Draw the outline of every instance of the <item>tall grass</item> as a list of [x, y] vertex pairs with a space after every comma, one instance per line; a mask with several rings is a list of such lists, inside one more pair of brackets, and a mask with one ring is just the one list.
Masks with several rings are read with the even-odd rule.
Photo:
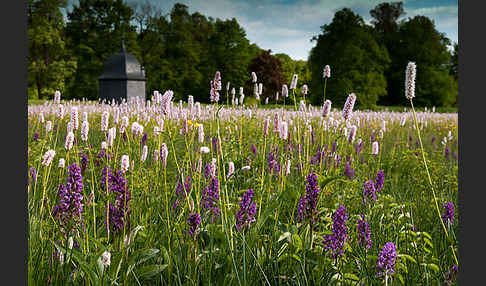
[[[132, 104], [116, 106], [95, 103], [77, 104], [80, 114], [87, 110], [90, 127], [88, 143], [80, 140], [80, 130], [75, 130], [76, 144], [70, 152], [63, 149], [69, 115], [60, 120], [56, 117], [54, 104], [29, 106], [28, 139], [29, 156], [27, 170], [33, 166], [37, 172], [36, 181], [29, 175], [28, 195], [29, 221], [29, 283], [64, 285], [302, 285], [380, 285], [386, 281], [375, 273], [378, 254], [386, 242], [393, 242], [397, 248], [396, 272], [387, 279], [388, 285], [435, 285], [444, 283], [447, 272], [456, 262], [449, 246], [457, 248], [457, 220], [448, 227], [446, 237], [436, 214], [448, 200], [457, 205], [457, 115], [416, 111], [416, 123], [411, 112], [354, 112], [349, 124], [358, 125], [356, 140], [351, 144], [343, 137], [341, 128], [346, 126], [339, 111], [332, 112], [330, 118], [322, 118], [319, 108], [312, 108], [306, 113], [281, 108], [229, 107], [205, 106], [199, 118], [185, 106], [180, 111], [176, 106], [165, 119], [163, 132], [157, 136], [153, 131], [160, 108], [156, 105]], [[83, 223], [73, 234], [63, 235], [58, 219], [52, 214], [55, 205], [59, 203], [58, 188], [67, 178], [67, 167], [75, 162], [80, 165], [80, 152], [88, 155], [88, 165], [83, 174]], [[114, 193], [101, 185], [102, 171], [106, 165], [113, 171], [120, 170], [121, 155], [128, 155], [132, 166], [124, 175], [131, 197], [128, 203], [129, 220], [119, 232], [107, 231], [107, 204], [115, 200]], [[340, 205], [346, 206], [348, 235], [342, 257], [335, 259], [323, 248], [323, 236], [333, 232], [332, 216]], [[306, 193], [306, 176], [312, 172], [317, 174], [320, 188], [316, 219], [312, 227], [306, 222], [295, 222], [299, 199]], [[214, 222], [208, 218], [200, 204], [203, 189], [210, 183], [203, 170], [216, 157], [220, 215]], [[254, 189], [258, 209], [255, 219], [248, 231], [238, 232], [235, 227], [240, 198], [248, 189]], [[374, 179], [379, 168], [385, 172], [384, 188], [377, 193], [377, 200], [369, 204], [363, 204], [363, 182]], [[111, 113], [109, 127], [117, 127], [117, 134], [113, 146], [108, 149], [109, 159], [98, 157], [107, 135], [100, 130], [101, 114], [105, 110]], [[371, 230], [372, 247], [367, 251], [358, 242], [357, 219], [364, 214]], [[133, 135], [129, 127], [136, 121], [144, 126], [149, 152], [146, 162], [141, 162], [142, 136]], [[289, 124], [288, 140], [282, 140], [271, 124], [276, 113]], [[130, 118], [125, 140], [114, 121], [114, 108]], [[203, 217], [196, 236], [189, 235], [187, 219], [190, 212], [197, 212]], [[166, 142], [169, 152], [166, 168], [153, 157], [153, 152]], [[193, 183], [185, 196], [176, 196], [177, 185], [189, 176]], [[50, 167], [41, 166], [42, 155], [49, 149], [55, 149], [56, 155]], [[58, 127], [46, 135], [45, 124], [37, 120], [40, 111]], [[203, 144], [198, 143], [196, 124], [203, 124], [206, 135]], [[352, 180], [344, 176], [347, 155], [355, 175]], [[105, 250], [111, 253], [110, 266], [103, 266], [100, 257]], [[380, 142], [380, 156], [371, 155], [371, 144], [374, 140]], [[181, 134], [184, 113], [190, 121], [187, 135]], [[268, 135], [264, 138], [263, 123], [267, 115], [271, 118]], [[235, 174], [227, 179], [228, 164], [232, 160], [235, 165]], [[291, 162], [291, 173], [285, 176], [285, 165], [288, 157]], [[66, 169], [57, 168], [59, 158], [66, 158]], [[201, 146], [211, 147], [208, 155], [199, 152]], [[382, 121], [386, 121], [383, 139], [379, 137]], [[435, 196], [431, 193], [428, 173], [435, 186]], [[69, 235], [74, 238], [75, 245], [71, 250], [68, 246]], [[452, 137], [444, 146], [440, 142], [450, 132]], [[363, 142], [361, 152], [356, 150], [358, 138]], [[202, 172], [197, 172], [198, 158], [202, 159]], [[275, 159], [270, 169], [269, 156], [272, 151]], [[415, 125], [420, 129], [421, 141], [416, 135]], [[67, 112], [73, 103], [63, 102]], [[333, 142], [337, 142], [336, 152], [331, 154]], [[447, 146], [450, 152], [447, 158], [444, 153]], [[320, 161], [318, 151], [325, 151]], [[423, 169], [425, 157], [428, 170]], [[40, 139], [32, 140], [37, 132]], [[251, 170], [240, 170], [249, 165]]]

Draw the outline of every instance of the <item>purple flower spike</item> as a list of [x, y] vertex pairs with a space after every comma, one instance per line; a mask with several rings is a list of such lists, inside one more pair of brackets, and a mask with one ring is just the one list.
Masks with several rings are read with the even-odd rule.
[[37, 178], [37, 172], [35, 168], [36, 167], [31, 166], [33, 167], [30, 167], [29, 172], [32, 179], [32, 182], [35, 182]]
[[80, 226], [82, 222], [83, 202], [83, 186], [81, 170], [76, 163], [74, 163], [68, 167], [68, 176], [64, 184], [60, 184], [58, 192], [59, 202], [54, 208], [53, 215], [59, 222], [64, 233], [69, 234], [72, 227]]
[[355, 170], [352, 169], [349, 162], [346, 162], [346, 167], [344, 172], [344, 176], [346, 176], [349, 180], [353, 180], [355, 176]]
[[220, 210], [218, 206], [219, 196], [219, 186], [217, 177], [212, 177], [208, 186], [203, 189], [202, 197], [200, 203], [201, 207], [206, 211], [207, 216], [211, 217], [211, 222], [215, 222], [217, 218], [218, 218], [220, 214]]
[[86, 154], [82, 153], [80, 155], [81, 159], [80, 160], [81, 169], [81, 173], [82, 171], [83, 175], [88, 166], [88, 156]]
[[448, 202], [444, 204], [444, 211], [442, 215], [442, 219], [445, 225], [449, 224], [452, 225], [454, 220], [454, 206], [452, 202]]
[[375, 180], [375, 187], [376, 191], [380, 191], [383, 187], [384, 183], [384, 179], [385, 175], [383, 171], [380, 169], [377, 174]]
[[197, 228], [200, 224], [201, 222], [201, 218], [199, 214], [197, 213], [190, 213], [187, 222], [190, 227], [190, 229], [188, 230], [189, 236], [190, 234], [193, 238], [194, 237], [197, 235]]
[[142, 146], [145, 145], [146, 141], [147, 141], [148, 135], [149, 134], [145, 133], [144, 134], [141, 140], [141, 144]]
[[364, 189], [364, 203], [366, 204], [368, 203], [368, 199], [370, 199], [370, 197], [373, 202], [376, 200], [376, 191], [374, 182], [371, 180], [369, 180], [365, 182]]
[[102, 177], [102, 185], [105, 189], [108, 184], [108, 190], [116, 195], [115, 204], [109, 203], [108, 211], [109, 215], [108, 219], [109, 225], [114, 233], [116, 233], [123, 229], [123, 227], [129, 224], [129, 217], [130, 211], [128, 208], [128, 204], [131, 199], [131, 191], [127, 188], [126, 181], [121, 171], [117, 171], [113, 172], [106, 166], [103, 170]]
[[256, 155], [257, 150], [255, 144], [252, 144], [251, 147], [251, 152], [254, 154], [252, 155]]
[[456, 279], [457, 273], [458, 272], [457, 265], [453, 265], [451, 269], [447, 271], [446, 276], [445, 274], [446, 278], [445, 281], [445, 285], [449, 286], [453, 284], [454, 280]]
[[380, 251], [376, 267], [377, 269], [377, 275], [380, 277], [391, 275], [395, 273], [395, 269], [394, 268], [396, 261], [396, 249], [395, 245], [391, 242], [387, 242]]
[[251, 202], [254, 195], [253, 189], [249, 189], [242, 197], [239, 203], [240, 209], [236, 213], [236, 227], [237, 231], [245, 230], [245, 225], [247, 230], [249, 230], [252, 223], [256, 221], [255, 216], [257, 211], [256, 202]]
[[343, 254], [344, 250], [343, 251], [344, 244], [348, 237], [347, 232], [347, 227], [345, 226], [347, 219], [347, 214], [345, 210], [345, 206], [343, 205], [337, 209], [335, 214], [333, 216], [333, 235], [323, 235], [324, 242], [323, 240], [324, 246], [326, 251], [330, 249], [332, 257], [336, 259]]
[[315, 173], [310, 173], [306, 179], [307, 183], [306, 184], [306, 193], [304, 197], [303, 195], [299, 201], [297, 213], [296, 221], [301, 222], [307, 220], [309, 220], [312, 226], [315, 222], [315, 216], [317, 213], [316, 206], [317, 208], [317, 203], [319, 196], [320, 189], [318, 185], [317, 176]]
[[358, 219], [358, 226], [357, 224], [358, 231], [359, 243], [361, 246], [365, 246], [366, 250], [370, 249], [372, 245], [372, 241], [370, 237], [371, 236], [371, 232], [369, 228], [368, 222], [365, 220], [365, 216], [361, 214], [361, 219]]
[[[176, 189], [176, 192], [177, 198], [173, 205], [174, 210], [179, 204], [181, 200], [184, 200], [189, 193], [191, 189], [192, 185], [192, 181], [191, 177], [187, 176], [185, 180], [185, 181], [183, 186], [180, 180], [180, 176], [177, 180], [178, 182]], [[185, 190], [184, 192], [182, 191]]]

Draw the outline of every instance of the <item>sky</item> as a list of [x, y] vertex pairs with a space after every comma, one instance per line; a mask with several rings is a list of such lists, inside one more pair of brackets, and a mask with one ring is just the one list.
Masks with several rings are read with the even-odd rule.
[[[310, 41], [312, 37], [320, 34], [320, 26], [331, 23], [335, 12], [345, 7], [360, 15], [366, 23], [370, 24], [371, 18], [369, 11], [381, 3], [394, 1], [372, 0], [250, 0], [246, 1], [234, 0], [137, 0], [141, 2], [147, 1], [161, 9], [165, 13], [169, 13], [175, 3], [182, 3], [189, 7], [189, 13], [199, 12], [207, 17], [219, 18], [223, 20], [235, 18], [245, 31], [251, 43], [255, 43], [261, 48], [266, 50], [271, 49], [273, 54], [280, 53], [285, 53], [295, 60], [307, 60], [310, 51], [316, 43]], [[458, 0], [403, 0], [405, 13], [399, 20], [418, 15], [426, 16], [434, 20], [437, 30], [445, 34], [453, 42], [458, 42]], [[126, 4], [134, 0], [124, 0]]]

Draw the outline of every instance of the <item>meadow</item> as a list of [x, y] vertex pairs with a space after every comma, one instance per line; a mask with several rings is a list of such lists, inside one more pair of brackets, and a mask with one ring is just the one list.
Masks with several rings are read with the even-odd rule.
[[353, 106], [311, 106], [263, 108], [243, 105], [200, 104], [189, 97], [185, 102], [173, 102], [173, 92], [155, 93], [151, 100], [116, 103], [56, 99], [28, 107], [28, 272], [30, 285], [375, 285], [454, 285], [458, 264], [458, 220], [454, 208], [458, 203], [457, 170], [457, 113], [436, 113], [431, 110], [414, 112], [353, 110]]

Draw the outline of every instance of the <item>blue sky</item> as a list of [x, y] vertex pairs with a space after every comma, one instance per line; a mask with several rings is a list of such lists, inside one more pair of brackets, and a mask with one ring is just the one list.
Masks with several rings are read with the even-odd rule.
[[[320, 26], [331, 22], [335, 12], [341, 8], [348, 7], [358, 14], [369, 24], [371, 19], [369, 11], [380, 3], [394, 1], [372, 0], [251, 0], [246, 1], [234, 0], [147, 0], [153, 4], [161, 8], [164, 13], [169, 13], [175, 3], [179, 2], [188, 6], [190, 14], [197, 11], [208, 17], [227, 19], [235, 18], [244, 29], [250, 42], [255, 43], [263, 49], [271, 49], [273, 53], [286, 53], [294, 59], [306, 60], [311, 49], [315, 43], [310, 42], [311, 37], [320, 34]], [[444, 33], [453, 42], [458, 42], [458, 0], [404, 0], [405, 18], [421, 15], [426, 16], [434, 20], [437, 30]], [[126, 3], [134, 0], [125, 0]]]

